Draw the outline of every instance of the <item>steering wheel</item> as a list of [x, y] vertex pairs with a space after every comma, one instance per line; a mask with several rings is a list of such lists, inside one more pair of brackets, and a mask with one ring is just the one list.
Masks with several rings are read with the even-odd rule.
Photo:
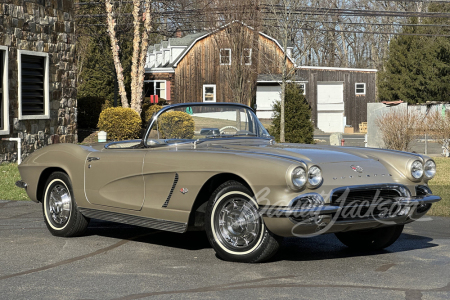
[[224, 131], [227, 129], [234, 129], [237, 133], [239, 130], [239, 129], [233, 126], [226, 126], [219, 129], [220, 134], [223, 134], [223, 130]]

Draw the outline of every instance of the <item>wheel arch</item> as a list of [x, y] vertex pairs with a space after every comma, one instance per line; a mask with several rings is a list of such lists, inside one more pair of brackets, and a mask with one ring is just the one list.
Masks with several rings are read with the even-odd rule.
[[57, 167], [49, 167], [45, 169], [44, 169], [40, 175], [36, 191], [36, 199], [40, 202], [42, 202], [42, 198], [45, 187], [45, 183], [52, 173], [56, 172], [60, 172], [64, 173], [70, 177], [68, 173], [64, 169]]
[[214, 175], [205, 182], [197, 195], [195, 200], [192, 206], [191, 211], [189, 216], [188, 227], [196, 227], [196, 228], [204, 226], [204, 214], [207, 203], [212, 193], [222, 184], [228, 181], [233, 180], [238, 182], [242, 184], [250, 190], [254, 194], [253, 190], [245, 179], [238, 175], [231, 173], [222, 173]]

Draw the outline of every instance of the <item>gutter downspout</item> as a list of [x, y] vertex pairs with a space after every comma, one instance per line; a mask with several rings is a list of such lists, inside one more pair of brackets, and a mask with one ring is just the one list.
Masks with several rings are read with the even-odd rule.
[[16, 142], [18, 143], [17, 148], [18, 146], [18, 158], [17, 160], [19, 165], [20, 165], [22, 161], [21, 156], [22, 153], [21, 148], [21, 138], [2, 138], [2, 140]]

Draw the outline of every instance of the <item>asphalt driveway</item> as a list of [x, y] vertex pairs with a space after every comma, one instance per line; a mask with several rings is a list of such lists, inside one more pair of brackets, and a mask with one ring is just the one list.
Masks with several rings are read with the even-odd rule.
[[450, 218], [433, 217], [430, 221], [416, 222], [405, 227], [404, 235], [393, 245], [383, 252], [360, 253], [347, 250], [332, 234], [307, 239], [290, 238], [285, 240], [277, 256], [271, 262], [260, 264], [242, 264], [225, 262], [218, 259], [202, 231], [183, 234], [168, 233], [112, 223], [92, 220], [86, 236], [75, 238], [54, 238], [47, 230], [42, 219], [41, 206], [31, 202], [14, 202], [0, 201], [0, 299], [127, 299], [232, 298], [238, 299], [249, 298], [273, 299], [277, 298], [320, 299], [450, 299]]

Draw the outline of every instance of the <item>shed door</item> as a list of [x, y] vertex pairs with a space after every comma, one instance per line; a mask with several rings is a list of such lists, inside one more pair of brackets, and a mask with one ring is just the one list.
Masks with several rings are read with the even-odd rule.
[[274, 85], [266, 86], [260, 86], [262, 85], [257, 86], [256, 98], [257, 110], [257, 114], [258, 118], [263, 119], [271, 119], [273, 116], [273, 104], [277, 101], [281, 100], [280, 92], [281, 94], [281, 88], [279, 84]]
[[317, 100], [318, 122], [318, 128], [325, 132], [344, 132], [344, 90], [342, 82], [318, 82], [317, 89]]

